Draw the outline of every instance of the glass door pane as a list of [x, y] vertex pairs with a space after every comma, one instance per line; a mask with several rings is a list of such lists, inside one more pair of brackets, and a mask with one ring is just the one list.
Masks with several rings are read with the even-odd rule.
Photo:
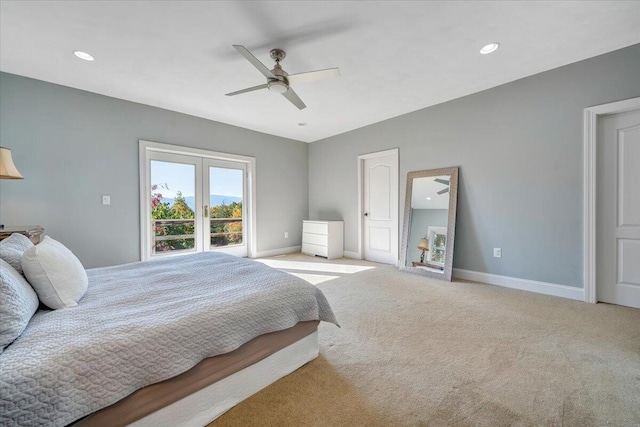
[[150, 200], [151, 208], [151, 255], [156, 256], [179, 252], [193, 252], [197, 251], [196, 226], [196, 165], [192, 164], [155, 160], [150, 160], [150, 168], [151, 196]]
[[247, 256], [247, 250], [245, 232], [245, 166], [241, 163], [207, 160], [208, 178], [205, 187], [208, 193], [204, 195], [209, 201], [209, 235], [205, 247], [208, 242], [210, 250], [222, 250], [238, 256]]

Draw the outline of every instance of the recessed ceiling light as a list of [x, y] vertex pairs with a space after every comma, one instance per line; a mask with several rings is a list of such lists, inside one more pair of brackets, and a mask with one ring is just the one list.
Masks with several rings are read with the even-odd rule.
[[489, 54], [494, 52], [500, 47], [500, 43], [494, 42], [495, 43], [490, 43], [484, 46], [480, 51], [481, 54]]
[[426, 197], [427, 200], [431, 200], [431, 197]]
[[298, 123], [298, 126], [305, 126], [308, 124], [305, 122], [302, 122]]
[[82, 51], [73, 51], [74, 55], [79, 58], [86, 61], [94, 61], [94, 57], [90, 54], [86, 52]]

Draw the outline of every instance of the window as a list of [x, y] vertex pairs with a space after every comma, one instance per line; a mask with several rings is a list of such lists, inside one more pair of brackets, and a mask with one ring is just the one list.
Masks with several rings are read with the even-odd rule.
[[432, 263], [444, 266], [446, 255], [446, 248], [447, 228], [443, 227], [429, 226], [428, 229], [427, 237], [429, 244], [429, 248], [427, 260]]
[[254, 205], [255, 195], [255, 158], [149, 142], [140, 140], [141, 208], [141, 256], [143, 260], [155, 257], [212, 250], [224, 251], [237, 256], [250, 256], [256, 253], [254, 233], [255, 215]]

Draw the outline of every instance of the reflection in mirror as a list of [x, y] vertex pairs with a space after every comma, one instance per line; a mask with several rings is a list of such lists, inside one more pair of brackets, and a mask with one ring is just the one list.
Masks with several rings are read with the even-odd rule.
[[400, 267], [403, 270], [451, 281], [451, 277], [457, 197], [457, 186], [458, 168], [448, 168], [428, 171], [412, 172], [408, 174], [402, 251]]

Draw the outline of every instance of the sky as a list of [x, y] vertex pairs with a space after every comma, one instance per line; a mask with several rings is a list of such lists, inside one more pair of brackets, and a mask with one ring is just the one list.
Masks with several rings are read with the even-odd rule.
[[[159, 189], [159, 192], [166, 198], [174, 198], [178, 191], [182, 192], [183, 197], [195, 196], [195, 165], [157, 161], [153, 160], [151, 163], [151, 184], [167, 184], [168, 188]], [[243, 171], [238, 169], [210, 168], [210, 194], [218, 195], [239, 197], [242, 198], [243, 194], [243, 185], [242, 181]]]

